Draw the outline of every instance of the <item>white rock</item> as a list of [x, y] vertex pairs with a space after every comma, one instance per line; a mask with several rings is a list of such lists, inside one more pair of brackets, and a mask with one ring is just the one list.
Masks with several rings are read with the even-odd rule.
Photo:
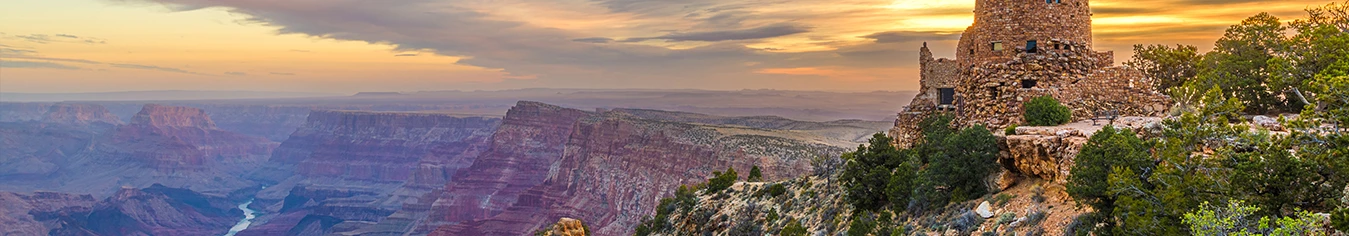
[[1252, 123], [1266, 128], [1275, 131], [1280, 131], [1284, 129], [1277, 119], [1265, 116], [1256, 116], [1252, 118]]
[[984, 201], [976, 208], [975, 212], [982, 217], [986, 219], [993, 217], [994, 213], [992, 212], [990, 203], [988, 201]]

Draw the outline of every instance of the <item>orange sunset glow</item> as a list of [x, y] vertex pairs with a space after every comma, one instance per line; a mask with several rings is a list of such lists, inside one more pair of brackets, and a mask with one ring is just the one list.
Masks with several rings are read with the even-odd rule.
[[[537, 87], [831, 90], [917, 90], [917, 49], [926, 41], [940, 57], [951, 57], [960, 32], [972, 23], [973, 1], [862, 0], [779, 1], [757, 0], [545, 0], [459, 1], [415, 0], [374, 1], [344, 0], [47, 0], [0, 2], [0, 92], [92, 92], [138, 90], [233, 90], [349, 93], [364, 91], [414, 91], [531, 88]], [[1099, 0], [1093, 2], [1095, 43], [1098, 51], [1116, 50], [1117, 62], [1127, 60], [1133, 44], [1191, 44], [1207, 50], [1228, 25], [1264, 11], [1289, 20], [1304, 16], [1303, 9], [1328, 3], [1322, 0], [1230, 1]]]

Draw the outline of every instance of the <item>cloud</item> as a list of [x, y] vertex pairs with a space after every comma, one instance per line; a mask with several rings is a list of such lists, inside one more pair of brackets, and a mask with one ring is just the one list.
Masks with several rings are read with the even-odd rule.
[[52, 42], [52, 39], [48, 35], [42, 34], [31, 34], [29, 35], [18, 35], [13, 37], [15, 37], [29, 42], [41, 44], [46, 44]]
[[195, 74], [200, 75], [200, 74], [176, 68], [164, 67], [147, 65], [131, 64], [109, 63], [107, 64], [114, 67], [123, 68], [140, 69], [179, 73], [190, 74]]
[[36, 51], [32, 50], [21, 49], [9, 48], [0, 48], [0, 55], [28, 55], [37, 53]]
[[295, 75], [294, 73], [276, 72], [270, 72], [271, 75], [286, 76], [291, 76]]
[[401, 54], [396, 54], [393, 56], [398, 57], [412, 57], [419, 56], [419, 54], [417, 53], [405, 53]]
[[928, 41], [959, 40], [960, 32], [947, 32], [925, 31], [890, 31], [886, 32], [879, 32], [864, 36], [861, 36], [861, 38], [873, 39], [877, 43], [898, 43], [905, 42]]
[[[94, 65], [102, 65], [120, 68], [148, 70], [197, 75], [206, 75], [204, 74], [177, 68], [154, 66], [148, 65], [121, 63], [111, 63], [89, 60], [79, 59], [59, 58], [45, 57], [26, 55], [22, 55], [0, 54], [0, 58], [19, 59], [41, 61], [46, 61], [43, 63], [59, 62], [76, 63]], [[40, 67], [43, 68], [56, 68], [54, 67]]]
[[62, 64], [49, 62], [27, 61], [0, 60], [0, 68], [38, 68], [51, 69], [72, 70], [76, 70], [81, 68], [77, 67]]
[[233, 76], [244, 76], [248, 75], [247, 73], [243, 72], [226, 72], [223, 74]]
[[610, 38], [602, 37], [591, 37], [589, 38], [583, 38], [573, 39], [572, 41], [576, 42], [591, 43], [608, 43], [613, 42], [616, 40]]
[[711, 31], [703, 32], [681, 33], [674, 33], [663, 36], [654, 37], [632, 38], [624, 40], [622, 42], [637, 42], [649, 40], [664, 40], [677, 42], [684, 41], [695, 41], [714, 42], [736, 40], [764, 39], [804, 33], [810, 31], [810, 27], [796, 24], [785, 23], [760, 27], [738, 30]]
[[[214, 8], [245, 16], [245, 23], [276, 29], [277, 34], [297, 34], [311, 37], [389, 45], [394, 53], [421, 52], [463, 58], [455, 63], [501, 73], [499, 81], [492, 81], [492, 86], [513, 87], [568, 86], [736, 88], [772, 86], [778, 88], [819, 88], [819, 81], [806, 73], [829, 74], [828, 78], [855, 77], [888, 78], [863, 87], [916, 88], [917, 73], [893, 74], [895, 69], [916, 69], [917, 42], [930, 41], [938, 56], [953, 57], [955, 33], [969, 25], [973, 1], [822, 0], [818, 1], [754, 0], [510, 0], [488, 1], [403, 0], [370, 1], [366, 0], [106, 0], [115, 2], [160, 3], [180, 11]], [[1295, 11], [1313, 1], [1190, 0], [1184, 1], [1142, 0], [1093, 0], [1097, 13], [1096, 41], [1108, 41], [1117, 36], [1128, 43], [1159, 40], [1121, 37], [1156, 34], [1221, 35], [1213, 26], [1236, 23], [1235, 15], [1250, 15], [1266, 10], [1261, 4], [1301, 5]], [[1114, 17], [1131, 15], [1149, 19], [1178, 19], [1151, 25]], [[1204, 4], [1202, 10], [1180, 4]], [[1104, 50], [1125, 50], [1129, 48], [1097, 48]], [[1199, 26], [1186, 29], [1175, 25]]]
[[105, 39], [89, 37], [84, 37], [68, 34], [57, 34], [53, 35], [43, 34], [30, 34], [26, 35], [15, 35], [10, 37], [33, 43], [41, 44], [58, 43], [73, 43], [96, 44], [106, 44], [107, 42]]

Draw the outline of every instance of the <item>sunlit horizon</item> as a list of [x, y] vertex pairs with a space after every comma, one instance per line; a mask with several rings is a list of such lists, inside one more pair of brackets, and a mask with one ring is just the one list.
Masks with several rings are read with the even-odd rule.
[[[917, 89], [917, 49], [927, 41], [938, 57], [951, 57], [960, 32], [972, 22], [973, 1], [945, 2], [898, 0], [845, 0], [794, 2], [746, 0], [685, 2], [592, 0], [424, 1], [365, 3], [360, 1], [160, 0], [52, 0], [0, 2], [0, 92], [53, 93], [164, 90], [263, 91], [346, 93], [372, 91], [496, 90], [530, 88], [582, 88], [627, 89], [662, 88], [718, 90], [763, 89], [849, 91], [908, 91]], [[1304, 17], [1303, 9], [1326, 4], [1330, 1], [1263, 1], [1232, 3], [1110, 0], [1093, 2], [1096, 50], [1115, 50], [1117, 63], [1128, 59], [1132, 44], [1191, 44], [1206, 51], [1228, 26], [1263, 11], [1288, 20]]]

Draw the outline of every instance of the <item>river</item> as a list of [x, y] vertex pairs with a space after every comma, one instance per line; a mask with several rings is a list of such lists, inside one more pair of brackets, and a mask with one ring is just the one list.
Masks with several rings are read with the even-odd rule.
[[238, 233], [246, 229], [251, 226], [252, 220], [256, 218], [256, 213], [257, 212], [247, 207], [254, 201], [251, 198], [250, 200], [237, 206], [245, 213], [245, 218], [240, 221], [234, 226], [230, 230], [225, 236], [233, 236]]

